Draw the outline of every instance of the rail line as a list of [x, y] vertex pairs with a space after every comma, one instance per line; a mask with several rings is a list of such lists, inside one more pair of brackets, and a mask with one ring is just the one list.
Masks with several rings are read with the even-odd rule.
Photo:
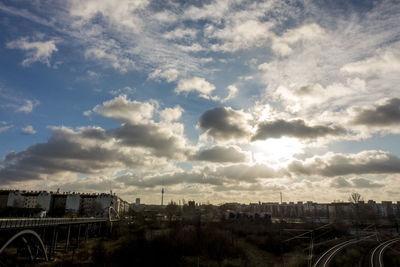
[[397, 242], [400, 241], [400, 238], [393, 238], [395, 239], [391, 239], [384, 242], [375, 247], [372, 252], [370, 258], [370, 266], [373, 267], [384, 267], [383, 260], [382, 260], [384, 252], [388, 247]]

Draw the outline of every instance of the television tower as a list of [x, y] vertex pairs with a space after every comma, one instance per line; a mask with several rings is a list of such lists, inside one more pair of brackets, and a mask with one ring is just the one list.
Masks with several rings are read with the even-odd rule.
[[161, 194], [162, 192], [161, 205], [162, 207], [163, 205], [163, 199], [164, 193], [164, 189], [162, 186]]

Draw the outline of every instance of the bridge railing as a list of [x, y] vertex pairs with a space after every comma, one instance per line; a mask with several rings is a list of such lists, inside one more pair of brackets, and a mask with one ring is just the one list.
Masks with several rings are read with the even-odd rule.
[[22, 228], [35, 227], [42, 227], [59, 225], [68, 224], [91, 223], [100, 222], [104, 222], [108, 220], [107, 218], [0, 218], [0, 229]]

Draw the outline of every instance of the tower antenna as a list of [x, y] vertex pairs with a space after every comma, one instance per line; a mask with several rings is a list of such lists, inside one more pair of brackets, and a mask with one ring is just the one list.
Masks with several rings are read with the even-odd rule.
[[164, 187], [162, 187], [161, 194], [162, 192], [161, 202], [161, 206], [163, 206], [163, 201], [164, 191]]
[[161, 195], [162, 193], [161, 200], [161, 207], [163, 207], [163, 203], [164, 193], [164, 180], [162, 180], [162, 186]]

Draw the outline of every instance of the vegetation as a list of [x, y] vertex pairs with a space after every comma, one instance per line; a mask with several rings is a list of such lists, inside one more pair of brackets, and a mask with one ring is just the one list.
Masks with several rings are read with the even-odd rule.
[[[138, 217], [139, 220], [122, 222], [120, 226], [115, 228], [113, 233], [103, 238], [99, 238], [91, 241], [85, 245], [82, 243], [80, 248], [57, 255], [55, 261], [41, 264], [44, 266], [68, 266], [72, 265], [93, 266], [204, 266], [226, 267], [243, 266], [251, 267], [256, 266], [281, 266], [283, 259], [286, 266], [307, 266], [309, 239], [296, 239], [289, 242], [281, 242], [293, 236], [291, 232], [285, 231], [285, 229], [312, 229], [319, 226], [312, 224], [290, 224], [282, 222], [281, 224], [266, 223], [261, 221], [240, 221], [202, 222], [198, 219], [187, 221], [166, 221], [148, 220]], [[323, 230], [314, 232], [318, 235], [327, 232], [321, 240], [334, 238], [347, 234], [347, 229], [342, 225], [336, 225], [327, 231]], [[322, 251], [328, 247], [321, 246], [315, 249]]]

